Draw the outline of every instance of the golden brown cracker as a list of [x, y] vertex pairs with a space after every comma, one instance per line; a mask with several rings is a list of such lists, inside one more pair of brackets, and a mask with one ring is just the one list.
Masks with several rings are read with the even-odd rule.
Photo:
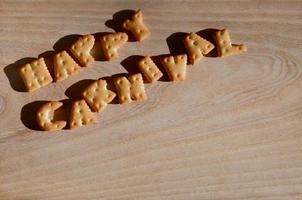
[[82, 66], [87, 66], [94, 61], [94, 57], [91, 56], [90, 52], [93, 47], [95, 40], [94, 36], [92, 35], [85, 35], [81, 37], [71, 46], [70, 51], [78, 60]]
[[186, 78], [187, 59], [187, 55], [185, 54], [181, 54], [183, 55], [170, 56], [166, 56], [168, 57], [161, 58], [161, 62], [167, 73], [171, 81], [178, 81], [185, 80]]
[[85, 100], [79, 100], [72, 103], [70, 118], [69, 124], [70, 122], [70, 128], [72, 129], [91, 124], [95, 124], [97, 122], [95, 114], [91, 111]]
[[42, 130], [49, 131], [54, 131], [63, 129], [66, 126], [67, 122], [65, 121], [58, 121], [52, 122], [55, 110], [59, 109], [63, 104], [64, 103], [56, 101], [52, 101], [47, 103], [46, 103], [39, 108], [37, 112], [37, 121]]
[[108, 103], [109, 103], [115, 98], [116, 94], [112, 91], [107, 89], [107, 84], [106, 80], [105, 80], [100, 79], [95, 81], [84, 90], [82, 94], [83, 97], [86, 101], [92, 108], [94, 111], [99, 112], [103, 111], [106, 107]]
[[143, 19], [143, 15], [141, 10], [137, 10], [135, 14], [133, 16], [131, 20], [129, 19], [126, 20], [123, 24], [123, 28], [128, 31], [132, 33], [136, 40], [141, 41], [148, 37], [150, 34], [150, 32], [146, 25], [144, 24]]
[[240, 54], [247, 51], [247, 47], [243, 44], [237, 45], [232, 44], [231, 41], [228, 29], [223, 29], [216, 32], [214, 37], [217, 49], [218, 56], [222, 57], [227, 56], [233, 55]]
[[20, 76], [21, 76], [28, 91], [33, 91], [37, 89], [47, 85], [53, 81], [53, 80], [49, 72], [45, 63], [44, 58], [41, 57], [34, 61], [21, 67], [20, 70]]
[[106, 35], [100, 38], [101, 47], [102, 47], [104, 54], [105, 58], [110, 61], [111, 60], [117, 57], [118, 57], [118, 49], [122, 47], [128, 40], [128, 36], [127, 34], [122, 32], [117, 32], [119, 33], [114, 33]]
[[54, 60], [54, 72], [55, 80], [57, 81], [61, 81], [67, 78], [71, 75], [73, 75], [77, 73], [81, 70], [81, 68], [72, 58], [66, 51], [63, 51], [55, 55]]
[[115, 79], [114, 82], [119, 101], [122, 104], [126, 104], [132, 102], [132, 100], [137, 101], [142, 101], [147, 99], [147, 95], [146, 94], [142, 76], [142, 74], [138, 73], [139, 74], [130, 75], [128, 78], [124, 77], [120, 77]]
[[208, 54], [210, 51], [214, 49], [214, 45], [210, 42], [201, 37], [195, 33], [191, 32], [193, 33], [191, 33], [185, 37], [184, 42], [187, 52], [189, 56], [189, 63], [192, 64], [196, 64], [203, 56], [204, 55]]
[[145, 77], [148, 81], [148, 82], [152, 83], [156, 81], [162, 77], [163, 75], [161, 71], [160, 71], [156, 65], [149, 56], [146, 56], [138, 62], [138, 66], [140, 70]]

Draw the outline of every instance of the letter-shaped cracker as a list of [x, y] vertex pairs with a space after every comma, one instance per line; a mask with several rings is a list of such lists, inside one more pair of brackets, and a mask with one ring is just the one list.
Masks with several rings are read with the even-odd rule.
[[37, 113], [37, 121], [39, 125], [41, 128], [42, 129], [46, 131], [54, 131], [63, 129], [66, 126], [67, 122], [65, 121], [58, 121], [52, 122], [55, 110], [59, 109], [63, 104], [64, 103], [56, 101], [52, 101], [45, 104], [40, 107]]
[[70, 51], [78, 60], [82, 66], [87, 66], [94, 61], [94, 59], [91, 55], [90, 52], [93, 47], [95, 40], [94, 36], [92, 35], [85, 35], [81, 37], [71, 46]]
[[152, 83], [156, 81], [162, 77], [163, 75], [161, 71], [160, 71], [156, 65], [152, 60], [150, 57], [151, 56], [146, 56], [138, 62], [138, 66], [140, 70], [146, 78], [148, 81], [148, 82]]
[[107, 89], [107, 84], [106, 80], [105, 80], [100, 79], [95, 81], [84, 90], [82, 94], [83, 97], [86, 101], [92, 108], [94, 111], [99, 112], [103, 111], [106, 107], [108, 103], [109, 103], [113, 100], [116, 95], [115, 93], [110, 90]]
[[81, 68], [72, 58], [66, 51], [63, 51], [55, 55], [54, 60], [54, 70], [55, 80], [57, 81], [61, 81], [67, 78], [71, 75], [78, 73]]
[[80, 100], [73, 102], [71, 110], [70, 119], [70, 127], [71, 129], [78, 128], [82, 126], [91, 124], [95, 124], [97, 120], [96, 121], [96, 117], [94, 114], [90, 109], [85, 100]]
[[105, 58], [110, 61], [111, 60], [117, 57], [118, 57], [118, 49], [124, 45], [128, 40], [128, 36], [126, 33], [120, 32], [118, 33], [114, 33], [106, 35], [100, 38], [100, 42], [104, 53]]
[[214, 49], [214, 45], [210, 42], [201, 37], [195, 33], [191, 33], [185, 38], [184, 43], [189, 56], [189, 63], [194, 65], [196, 63], [205, 55], [209, 53], [210, 51]]
[[183, 55], [171, 56], [165, 57], [161, 59], [161, 62], [167, 73], [171, 81], [178, 81], [185, 80], [186, 78], [187, 59], [187, 55], [185, 54], [181, 54]]
[[138, 74], [131, 75], [128, 79], [125, 77], [120, 77], [115, 79], [114, 82], [119, 101], [121, 104], [125, 104], [130, 103], [132, 100], [137, 101], [147, 100], [147, 97], [144, 86], [142, 75], [139, 72]]
[[247, 51], [247, 47], [244, 45], [243, 44], [237, 45], [232, 44], [231, 41], [228, 29], [224, 29], [216, 32], [214, 37], [216, 44], [218, 55], [220, 57], [233, 55], [240, 54]]
[[146, 25], [143, 22], [143, 15], [141, 10], [137, 10], [135, 14], [133, 16], [131, 20], [127, 19], [123, 24], [123, 28], [126, 30], [130, 31], [132, 33], [136, 40], [141, 41], [148, 37], [150, 34], [150, 32]]
[[27, 64], [20, 68], [20, 76], [21, 76], [28, 91], [33, 91], [48, 84], [52, 82], [53, 80], [49, 72], [45, 63], [44, 58], [43, 59], [42, 57], [38, 59], [28, 64]]

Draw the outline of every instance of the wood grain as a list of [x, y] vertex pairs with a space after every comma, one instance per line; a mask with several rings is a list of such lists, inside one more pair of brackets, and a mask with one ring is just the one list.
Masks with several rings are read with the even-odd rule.
[[[250, 1], [246, 0], [190, 1], [108, 1], [8, 1], [0, 0], [0, 120], [0, 200], [10, 200], [129, 199], [168, 199], [265, 200], [302, 199], [302, 65], [302, 5], [302, 1]], [[207, 57], [198, 64], [188, 68], [188, 81], [176, 83], [162, 81], [145, 87], [150, 99], [142, 103], [134, 103], [124, 106], [112, 104], [98, 117], [100, 122], [96, 125], [72, 131], [64, 130], [53, 134], [30, 129], [23, 123], [34, 117], [29, 108], [33, 102], [68, 99], [68, 95], [86, 81], [120, 73], [127, 73], [127, 58], [134, 55], [160, 55], [179, 50], [173, 40], [184, 32], [229, 27], [234, 43], [245, 43], [248, 47], [248, 52], [242, 55], [225, 58]], [[22, 84], [14, 71], [19, 65], [42, 54], [50, 56], [56, 50], [63, 48], [79, 34], [113, 32], [105, 24], [119, 10], [142, 8], [145, 20], [151, 31], [151, 36], [142, 43], [130, 42], [121, 50], [119, 59], [109, 63], [97, 61], [80, 74], [60, 83], [52, 84], [33, 93], [22, 92]]]

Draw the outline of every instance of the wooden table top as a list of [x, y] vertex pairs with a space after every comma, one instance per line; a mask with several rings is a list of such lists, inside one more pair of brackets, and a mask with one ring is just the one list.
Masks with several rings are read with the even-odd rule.
[[[96, 1], [8, 1], [0, 0], [0, 200], [58, 200], [141, 199], [148, 200], [169, 199], [261, 200], [302, 199], [302, 56], [302, 1], [251, 1], [245, 0], [193, 1], [121, 1], [112, 0]], [[225, 27], [229, 28], [233, 42], [247, 44], [248, 53], [225, 58], [206, 57], [198, 64], [188, 67], [186, 81], [177, 83], [163, 81], [146, 85], [148, 101], [126, 105], [110, 104], [104, 112], [98, 115], [99, 124], [75, 130], [67, 130], [51, 133], [35, 130], [33, 123], [35, 105], [42, 101], [52, 100], [77, 99], [78, 91], [90, 80], [128, 72], [133, 66], [138, 55], [150, 55], [175, 54], [183, 52], [180, 39], [184, 33], [193, 31], [208, 34], [214, 29], [221, 29]], [[23, 85], [15, 71], [21, 65], [38, 56], [51, 57], [54, 52], [66, 48], [80, 34], [114, 32], [115, 21], [132, 9], [142, 9], [145, 22], [151, 30], [151, 36], [143, 42], [129, 42], [121, 49], [119, 58], [111, 62], [97, 61], [77, 75], [59, 83], [54, 83], [31, 93], [23, 92]]]

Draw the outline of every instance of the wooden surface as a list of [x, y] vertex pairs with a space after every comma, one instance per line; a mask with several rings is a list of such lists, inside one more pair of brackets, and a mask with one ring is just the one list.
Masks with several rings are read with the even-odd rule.
[[[218, 1], [100, 1], [0, 1], [0, 200], [27, 200], [130, 199], [167, 199], [264, 200], [302, 199], [302, 79], [301, 75], [302, 25], [302, 1], [250, 1], [246, 0]], [[195, 66], [188, 67], [188, 80], [175, 84], [165, 81], [146, 86], [149, 99], [142, 103], [134, 103], [124, 106], [112, 104], [98, 117], [99, 121], [97, 125], [71, 131], [67, 130], [51, 134], [31, 129], [30, 120], [35, 116], [31, 111], [38, 101], [67, 99], [86, 81], [125, 72], [134, 59], [133, 55], [156, 55], [181, 52], [176, 40], [184, 32], [229, 27], [233, 43], [245, 43], [248, 47], [248, 52], [242, 55], [225, 58], [207, 57]], [[22, 92], [22, 84], [14, 71], [19, 65], [41, 54], [50, 56], [52, 51], [64, 48], [78, 34], [114, 31], [104, 24], [119, 10], [141, 8], [145, 16], [145, 21], [152, 33], [150, 37], [142, 43], [130, 42], [120, 51], [120, 57], [112, 63], [96, 61], [80, 74], [60, 83], [52, 84], [33, 93]]]

